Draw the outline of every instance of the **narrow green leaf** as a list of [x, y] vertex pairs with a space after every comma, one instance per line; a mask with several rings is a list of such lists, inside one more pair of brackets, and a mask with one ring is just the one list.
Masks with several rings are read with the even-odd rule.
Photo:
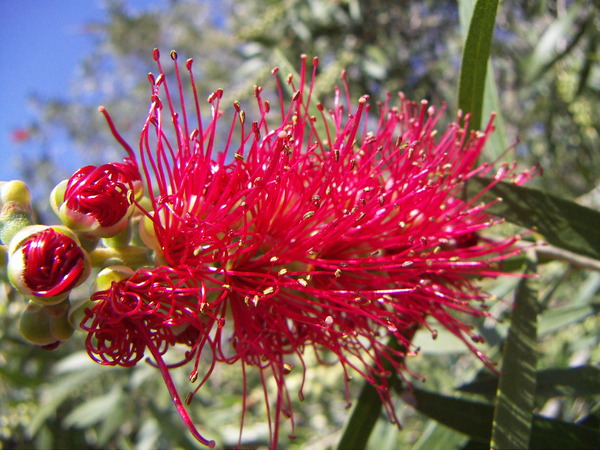
[[[494, 121], [495, 131], [491, 136], [486, 145], [483, 151], [484, 157], [489, 161], [495, 161], [499, 159], [508, 146], [505, 124], [501, 110], [497, 86], [493, 74], [491, 55], [488, 61], [487, 74], [485, 78], [485, 83], [482, 112], [482, 120], [487, 120], [494, 112], [496, 116]], [[459, 15], [462, 33], [466, 38], [469, 30], [469, 24], [475, 5], [475, 0], [459, 0]]]
[[[537, 318], [538, 309], [537, 298], [537, 278], [522, 278], [516, 290], [514, 306], [511, 315], [511, 324], [504, 346], [502, 361], [502, 365], [497, 392], [491, 443], [491, 448], [528, 448], [533, 417], [534, 399], [536, 384], [536, 360]], [[530, 260], [525, 270], [525, 274], [535, 274], [536, 269], [534, 260]]]
[[[505, 182], [500, 182], [488, 191], [483, 197], [484, 202], [500, 197], [503, 201], [489, 207], [489, 212], [504, 218], [511, 222], [539, 232], [551, 244], [579, 254], [589, 256], [600, 260], [600, 212], [594, 210], [536, 189], [519, 186]], [[471, 196], [478, 194], [483, 189], [490, 184], [491, 180], [482, 178], [474, 178], [468, 181], [467, 192]]]
[[484, 443], [489, 443], [491, 436], [491, 428], [493, 417], [493, 407], [491, 404], [462, 399], [414, 388], [401, 394], [405, 401], [406, 401], [418, 411], [446, 426], [462, 433]]
[[365, 448], [374, 427], [381, 414], [382, 407], [382, 403], [376, 389], [366, 381], [362, 387], [360, 394], [353, 408], [349, 419], [346, 423], [342, 436], [336, 447], [340, 450], [351, 448]]
[[540, 336], [562, 329], [565, 327], [575, 323], [579, 323], [589, 317], [600, 313], [600, 303], [590, 303], [592, 304], [576, 305], [559, 308], [548, 309], [541, 314], [540, 319], [539, 332]]
[[[465, 434], [479, 442], [485, 443], [490, 441], [494, 407], [490, 404], [443, 395], [418, 389], [402, 392], [403, 397], [418, 411], [448, 427]], [[600, 438], [600, 431], [590, 427], [546, 418], [539, 416], [534, 416], [529, 448], [536, 449], [550, 448], [573, 449], [596, 449]]]
[[534, 424], [531, 437], [530, 449], [597, 449], [600, 441], [600, 430], [589, 427], [545, 418], [537, 415], [534, 420]]
[[[581, 366], [562, 369], [548, 369], [537, 372], [536, 377], [537, 381], [536, 386], [536, 396], [545, 399], [558, 396], [566, 396], [573, 397], [589, 395], [600, 395], [600, 368], [592, 366]], [[479, 394], [485, 396], [493, 396], [497, 389], [498, 381], [498, 377], [492, 377], [487, 379], [478, 381], [461, 386], [457, 390], [468, 393]]]
[[600, 368], [592, 366], [581, 366], [564, 369], [549, 369], [541, 372], [536, 391], [536, 395], [542, 396], [546, 398], [557, 396], [569, 396], [571, 397], [589, 395], [596, 395], [600, 394]]
[[485, 83], [493, 31], [498, 4], [498, 0], [477, 0], [472, 15], [462, 57], [461, 67], [458, 91], [458, 107], [466, 113], [472, 113], [469, 129], [480, 129], [482, 113]]

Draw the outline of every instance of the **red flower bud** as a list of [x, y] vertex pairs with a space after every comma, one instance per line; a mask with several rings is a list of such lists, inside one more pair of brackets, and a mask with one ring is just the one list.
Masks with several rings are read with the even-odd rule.
[[25, 227], [13, 237], [9, 250], [8, 277], [13, 286], [25, 295], [42, 304], [55, 304], [64, 300], [72, 289], [81, 284], [88, 277], [90, 270], [90, 260], [86, 252], [81, 248], [78, 239], [67, 229], [59, 226], [49, 227], [36, 225]]
[[103, 238], [115, 236], [127, 226], [127, 221], [132, 211], [135, 192], [141, 185], [137, 169], [129, 164], [113, 163], [99, 166], [87, 166], [80, 169], [68, 180], [58, 185], [54, 190], [51, 196], [51, 205], [64, 224], [77, 231]]

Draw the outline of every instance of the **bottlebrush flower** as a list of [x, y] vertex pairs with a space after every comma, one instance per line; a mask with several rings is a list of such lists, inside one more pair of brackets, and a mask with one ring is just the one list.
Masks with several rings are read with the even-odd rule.
[[[477, 288], [473, 278], [500, 275], [495, 263], [518, 251], [512, 247], [519, 237], [491, 241], [479, 233], [499, 222], [487, 214], [479, 198], [465, 199], [464, 186], [468, 178], [494, 174], [492, 165], [476, 165], [482, 149], [493, 128], [491, 120], [484, 132], [467, 133], [468, 117], [458, 116], [457, 122], [435, 131], [442, 112], [426, 102], [413, 103], [399, 95], [395, 106], [390, 95], [374, 112], [364, 96], [353, 107], [346, 89], [345, 103], [338, 89], [333, 109], [328, 111], [312, 97], [317, 61], [310, 77], [303, 57], [299, 80], [287, 79], [294, 93], [287, 104], [283, 99], [283, 87], [277, 82], [279, 105], [273, 111], [261, 88], [255, 88], [259, 116], [252, 122], [236, 102], [225, 139], [220, 138], [222, 90], [209, 96], [210, 118], [203, 117], [192, 73], [192, 60], [186, 63], [192, 87], [193, 113], [186, 108], [179, 67], [173, 52], [177, 85], [172, 90], [155, 51], [160, 75], [149, 77], [153, 93], [151, 108], [140, 137], [140, 153], [135, 161], [144, 179], [152, 205], [140, 233], [157, 253], [157, 268], [138, 271], [131, 278], [93, 295], [96, 305], [88, 311], [82, 327], [89, 332], [88, 353], [100, 363], [130, 365], [139, 361], [146, 349], [152, 354], [186, 423], [193, 429], [161, 358], [178, 341], [191, 347], [186, 359], [195, 362], [189, 379], [195, 381], [200, 371], [205, 373], [200, 386], [213, 369], [198, 367], [198, 357], [207, 343], [214, 362], [240, 363], [245, 384], [248, 365], [259, 368], [269, 412], [271, 446], [277, 447], [281, 415], [294, 419], [285, 377], [293, 370], [304, 371], [303, 352], [311, 346], [319, 355], [335, 356], [349, 377], [352, 368], [377, 388], [391, 418], [395, 420], [387, 384], [390, 366], [402, 375], [414, 332], [432, 317], [476, 351], [472, 342], [482, 340], [456, 313], [485, 317], [485, 294]], [[492, 183], [515, 176], [514, 166], [500, 166]], [[274, 399], [269, 398], [266, 384], [270, 375], [279, 389]], [[103, 111], [118, 140], [123, 143], [107, 113]], [[400, 346], [387, 346], [390, 335]], [[176, 338], [183, 326], [185, 339]]]
[[74, 230], [90, 236], [106, 238], [115, 236], [127, 226], [129, 217], [133, 210], [134, 193], [141, 190], [139, 175], [134, 165], [125, 160], [125, 163], [117, 163], [105, 164], [98, 167], [92, 166], [87, 166], [80, 169], [68, 180], [61, 182], [51, 193], [50, 202], [55, 212], [64, 224]]
[[90, 273], [91, 264], [88, 254], [81, 248], [78, 238], [68, 229], [61, 226], [54, 226], [33, 225], [22, 228], [11, 240], [8, 251], [9, 259], [7, 269], [8, 277], [11, 284], [25, 296], [42, 305], [54, 305], [62, 302], [68, 295], [70, 291], [85, 281]]

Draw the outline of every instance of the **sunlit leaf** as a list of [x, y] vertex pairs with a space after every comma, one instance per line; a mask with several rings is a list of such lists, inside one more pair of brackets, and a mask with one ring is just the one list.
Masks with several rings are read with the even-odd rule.
[[480, 129], [483, 105], [485, 85], [490, 49], [498, 4], [498, 0], [478, 0], [475, 5], [471, 19], [468, 33], [463, 51], [458, 92], [458, 106], [466, 113], [472, 114], [469, 126], [473, 129]]
[[[488, 63], [483, 97], [482, 116], [482, 120], [487, 120], [494, 113], [496, 117], [494, 121], [495, 131], [488, 141], [483, 151], [484, 156], [490, 161], [496, 161], [508, 147], [504, 118], [501, 113], [501, 107], [496, 83], [492, 68], [491, 54]], [[475, 4], [475, 0], [459, 0], [459, 15], [462, 33], [467, 36], [469, 28], [470, 19], [472, 15]]]
[[[504, 346], [502, 360], [502, 365], [497, 392], [491, 444], [492, 448], [527, 448], [529, 444], [533, 415], [535, 390], [536, 386], [536, 362], [537, 314], [538, 310], [537, 295], [537, 278], [521, 278], [516, 291], [514, 305], [511, 315], [511, 323]], [[534, 261], [530, 261], [525, 270], [525, 274], [534, 274], [536, 270]]]

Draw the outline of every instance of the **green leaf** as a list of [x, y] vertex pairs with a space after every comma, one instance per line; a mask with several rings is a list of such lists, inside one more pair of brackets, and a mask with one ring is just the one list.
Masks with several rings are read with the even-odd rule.
[[[492, 69], [492, 59], [490, 55], [487, 65], [487, 74], [485, 78], [485, 82], [482, 111], [482, 117], [484, 120], [490, 117], [494, 113], [496, 116], [494, 121], [495, 131], [491, 136], [483, 150], [483, 154], [489, 162], [495, 161], [499, 159], [508, 147], [505, 124], [501, 111], [501, 107], [499, 99], [498, 91]], [[463, 35], [467, 37], [470, 19], [472, 15], [475, 4], [475, 0], [459, 0], [459, 13], [461, 28]]]
[[[540, 397], [546, 399], [558, 396], [566, 396], [573, 397], [589, 395], [596, 395], [600, 394], [600, 369], [593, 366], [581, 366], [562, 369], [548, 369], [537, 372], [536, 377], [537, 381], [536, 386], [536, 397]], [[467, 384], [458, 388], [459, 391], [487, 396], [493, 396], [496, 391], [498, 382], [498, 377], [491, 377], [491, 378]]]
[[[485, 201], [490, 201], [496, 198], [502, 198], [502, 202], [496, 203], [487, 210], [491, 213], [505, 218], [511, 222], [532, 229], [542, 234], [549, 243], [576, 253], [600, 259], [600, 212], [594, 210], [536, 189], [519, 186], [505, 182], [499, 182], [481, 197]], [[471, 178], [467, 185], [467, 191], [470, 196], [478, 194], [490, 184], [491, 180], [483, 178]]]
[[[521, 278], [515, 294], [515, 301], [511, 316], [511, 324], [504, 346], [502, 361], [502, 365], [497, 392], [491, 443], [491, 448], [527, 448], [529, 444], [533, 414], [536, 383], [536, 366], [537, 314], [538, 310], [536, 278]], [[525, 274], [535, 274], [536, 269], [534, 261], [530, 260], [525, 270]]]
[[362, 387], [360, 394], [353, 408], [349, 419], [346, 423], [340, 440], [337, 447], [340, 450], [351, 448], [365, 448], [374, 427], [381, 414], [382, 407], [382, 403], [376, 389], [369, 383], [365, 382]]
[[467, 439], [465, 436], [436, 422], [430, 422], [416, 443], [410, 447], [413, 450], [445, 450], [451, 448], [462, 448]]
[[488, 443], [491, 437], [491, 426], [493, 418], [493, 406], [490, 404], [463, 399], [444, 395], [415, 388], [401, 394], [404, 400], [406, 401], [418, 411], [446, 426], [473, 438], [479, 441]]
[[[28, 426], [28, 433], [33, 436], [44, 424], [48, 418], [55, 414], [58, 407], [78, 390], [86, 385], [92, 384], [96, 382], [96, 377], [101, 374], [95, 367], [77, 372], [62, 375], [53, 383], [44, 388], [44, 399], [37, 410]], [[107, 369], [98, 365], [100, 369]]]
[[458, 90], [458, 107], [466, 113], [472, 113], [469, 125], [470, 129], [480, 129], [481, 123], [485, 83], [493, 31], [498, 4], [498, 0], [477, 0], [472, 15], [462, 57], [460, 76]]
[[[489, 443], [491, 432], [494, 409], [493, 405], [439, 394], [418, 389], [402, 392], [405, 400], [420, 412], [448, 427], [465, 434], [482, 443]], [[600, 438], [600, 431], [590, 427], [546, 418], [536, 415], [533, 420], [533, 424], [529, 448], [536, 449], [550, 448], [573, 449], [596, 449]]]
[[600, 368], [592, 366], [582, 366], [565, 369], [549, 369], [541, 372], [536, 391], [536, 395], [539, 395], [548, 398], [556, 396], [568, 396], [572, 397], [576, 396], [593, 395], [600, 394]]
[[69, 427], [74, 427], [83, 429], [107, 420], [112, 416], [117, 409], [122, 397], [122, 393], [120, 387], [114, 387], [111, 391], [103, 395], [91, 398], [72, 410], [64, 419], [64, 424]]
[[540, 319], [539, 334], [544, 335], [561, 329], [572, 324], [581, 322], [582, 321], [589, 317], [600, 313], [600, 303], [590, 303], [592, 304], [575, 305], [558, 308], [548, 309], [541, 314]]
[[[382, 401], [375, 387], [366, 381], [364, 381], [361, 391], [346, 423], [336, 449], [343, 450], [350, 448], [365, 448], [375, 425], [381, 414], [382, 408]], [[389, 340], [388, 345], [391, 349], [398, 350], [402, 347], [396, 338], [392, 337]], [[384, 363], [385, 370], [390, 371], [394, 371], [391, 364], [387, 359]], [[389, 383], [401, 383], [394, 377], [390, 376]]]

